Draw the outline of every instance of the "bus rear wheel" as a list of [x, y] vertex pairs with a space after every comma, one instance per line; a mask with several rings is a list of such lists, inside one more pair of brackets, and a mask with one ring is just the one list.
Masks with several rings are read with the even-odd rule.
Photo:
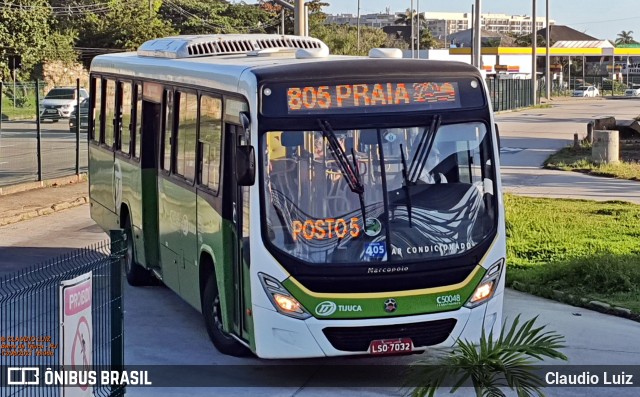
[[241, 357], [247, 356], [251, 354], [250, 350], [235, 339], [229, 334], [225, 332], [223, 328], [220, 298], [215, 278], [212, 274], [207, 281], [204, 292], [202, 308], [206, 329], [211, 340], [217, 350], [226, 355]]
[[133, 286], [138, 286], [153, 285], [153, 279], [149, 271], [136, 262], [134, 258], [134, 246], [132, 229], [130, 219], [127, 217], [124, 223], [125, 234], [126, 238], [126, 250], [124, 260], [124, 270], [128, 283]]

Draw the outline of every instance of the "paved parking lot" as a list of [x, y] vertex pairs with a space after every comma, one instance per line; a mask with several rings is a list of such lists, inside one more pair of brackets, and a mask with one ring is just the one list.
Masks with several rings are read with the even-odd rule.
[[[0, 186], [32, 181], [37, 180], [38, 165], [37, 152], [37, 137], [35, 121], [3, 121], [0, 133]], [[44, 179], [51, 179], [74, 174], [76, 167], [76, 134], [69, 131], [69, 124], [67, 119], [63, 119], [57, 122], [48, 121], [41, 123], [41, 166]], [[80, 138], [80, 171], [85, 172], [88, 164], [87, 155], [86, 133], [81, 133]]]

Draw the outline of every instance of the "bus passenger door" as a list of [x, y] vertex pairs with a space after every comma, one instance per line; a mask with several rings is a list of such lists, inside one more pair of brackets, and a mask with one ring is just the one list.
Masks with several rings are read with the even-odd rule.
[[142, 133], [140, 145], [141, 188], [142, 210], [142, 228], [144, 235], [144, 254], [146, 261], [146, 266], [151, 269], [160, 270], [159, 252], [158, 205], [157, 177], [158, 173], [158, 143], [161, 132], [161, 98], [158, 102], [147, 92], [142, 102], [141, 114], [142, 118]]
[[228, 179], [227, 192], [229, 198], [226, 202], [228, 206], [227, 210], [232, 222], [232, 240], [233, 244], [232, 251], [234, 311], [234, 332], [245, 340], [252, 331], [250, 317], [247, 311], [251, 308], [249, 281], [250, 251], [249, 244], [250, 228], [249, 213], [249, 186], [239, 186], [236, 177], [236, 150], [238, 145], [248, 144], [248, 137], [240, 126], [230, 124], [226, 124], [227, 149], [225, 153], [229, 154], [226, 160], [231, 167], [233, 171]]

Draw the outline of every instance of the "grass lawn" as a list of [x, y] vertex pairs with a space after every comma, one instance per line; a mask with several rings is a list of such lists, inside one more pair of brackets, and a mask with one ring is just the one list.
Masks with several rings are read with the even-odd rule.
[[512, 285], [516, 281], [526, 286], [528, 292], [552, 298], [556, 290], [573, 295], [578, 303], [580, 298], [603, 301], [613, 305], [631, 309], [635, 314], [640, 314], [640, 205], [618, 202], [599, 202], [580, 200], [530, 198], [505, 194], [507, 229], [507, 256], [509, 267], [507, 274], [507, 284]]
[[35, 120], [37, 113], [37, 109], [35, 103], [35, 96], [30, 96], [25, 99], [25, 103], [21, 106], [14, 107], [12, 98], [8, 97], [9, 96], [3, 94], [2, 99], [2, 113], [1, 117], [5, 120], [18, 120], [31, 119]]
[[577, 149], [570, 147], [564, 148], [549, 157], [544, 164], [545, 168], [583, 172], [593, 175], [611, 177], [623, 179], [640, 180], [640, 142], [636, 141], [620, 141], [620, 154], [621, 162], [618, 164], [596, 164], [591, 162], [591, 147], [586, 145]]

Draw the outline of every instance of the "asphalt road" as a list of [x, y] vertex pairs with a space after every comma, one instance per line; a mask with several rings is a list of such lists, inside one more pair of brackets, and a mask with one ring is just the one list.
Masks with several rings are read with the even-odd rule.
[[[503, 155], [501, 159], [502, 165], [508, 171], [510, 167], [535, 167], [541, 165], [547, 157], [559, 149], [572, 143], [574, 133], [578, 133], [581, 139], [586, 136], [586, 124], [595, 118], [601, 116], [613, 116], [620, 120], [630, 120], [640, 115], [640, 98], [605, 99], [601, 98], [577, 98], [569, 100], [565, 99], [552, 102], [554, 107], [502, 113], [496, 116], [496, 120], [499, 125]], [[503, 154], [518, 154], [507, 156]]]
[[[0, 133], [0, 185], [7, 185], [37, 180], [37, 142], [36, 123], [31, 121], [3, 121]], [[75, 174], [76, 160], [76, 134], [69, 131], [68, 119], [63, 119], [57, 122], [48, 121], [41, 123], [41, 146], [43, 179], [50, 179]], [[87, 154], [86, 133], [82, 133], [80, 137], [80, 172], [86, 171], [87, 165]]]
[[578, 133], [580, 138], [586, 137], [586, 126], [588, 122], [600, 116], [614, 116], [618, 120], [631, 120], [640, 114], [640, 98], [601, 99], [576, 98], [571, 100], [554, 101], [554, 107], [545, 109], [533, 109], [517, 112], [507, 112], [496, 116], [501, 136], [501, 164], [502, 180], [505, 191], [525, 195], [543, 197], [576, 197], [595, 200], [623, 200], [640, 204], [639, 183], [635, 181], [628, 181], [594, 177], [583, 174], [549, 170], [543, 170], [539, 168], [548, 157], [559, 149], [572, 144], [574, 134]]
[[[209, 341], [200, 315], [169, 290], [162, 287], [133, 288], [126, 286], [125, 291], [125, 361], [129, 364], [203, 365], [261, 364], [265, 361], [249, 358], [241, 359], [224, 356], [218, 353]], [[636, 342], [640, 331], [640, 323], [565, 305], [513, 291], [507, 289], [505, 301], [505, 318], [512, 319], [518, 314], [527, 319], [538, 315], [541, 323], [565, 336], [566, 344], [564, 351], [572, 365], [588, 365], [607, 364], [614, 367], [640, 364], [640, 344]], [[502, 134], [503, 147], [519, 149], [510, 152], [503, 150], [502, 158], [506, 170], [513, 166], [518, 179], [518, 167], [535, 168], [536, 161], [552, 151], [569, 143], [578, 128], [586, 129], [585, 124], [591, 117], [606, 114], [617, 114], [621, 117], [635, 117], [636, 101], [598, 101], [576, 102], [557, 108], [505, 114], [498, 116]], [[13, 269], [105, 239], [106, 235], [89, 218], [87, 205], [0, 228], [0, 269]], [[271, 396], [365, 396], [402, 395], [398, 389], [344, 387], [339, 389], [313, 387], [322, 379], [308, 379], [293, 387], [199, 389], [133, 388], [128, 389], [128, 396], [241, 396], [257, 394]], [[549, 396], [638, 396], [640, 389], [636, 388], [546, 388], [545, 393]], [[426, 355], [383, 358], [340, 358], [294, 361], [295, 364], [333, 365], [370, 363], [381, 364], [409, 363]], [[474, 395], [469, 389], [455, 394], [461, 396]], [[636, 379], [636, 385], [640, 386], [640, 379]]]

